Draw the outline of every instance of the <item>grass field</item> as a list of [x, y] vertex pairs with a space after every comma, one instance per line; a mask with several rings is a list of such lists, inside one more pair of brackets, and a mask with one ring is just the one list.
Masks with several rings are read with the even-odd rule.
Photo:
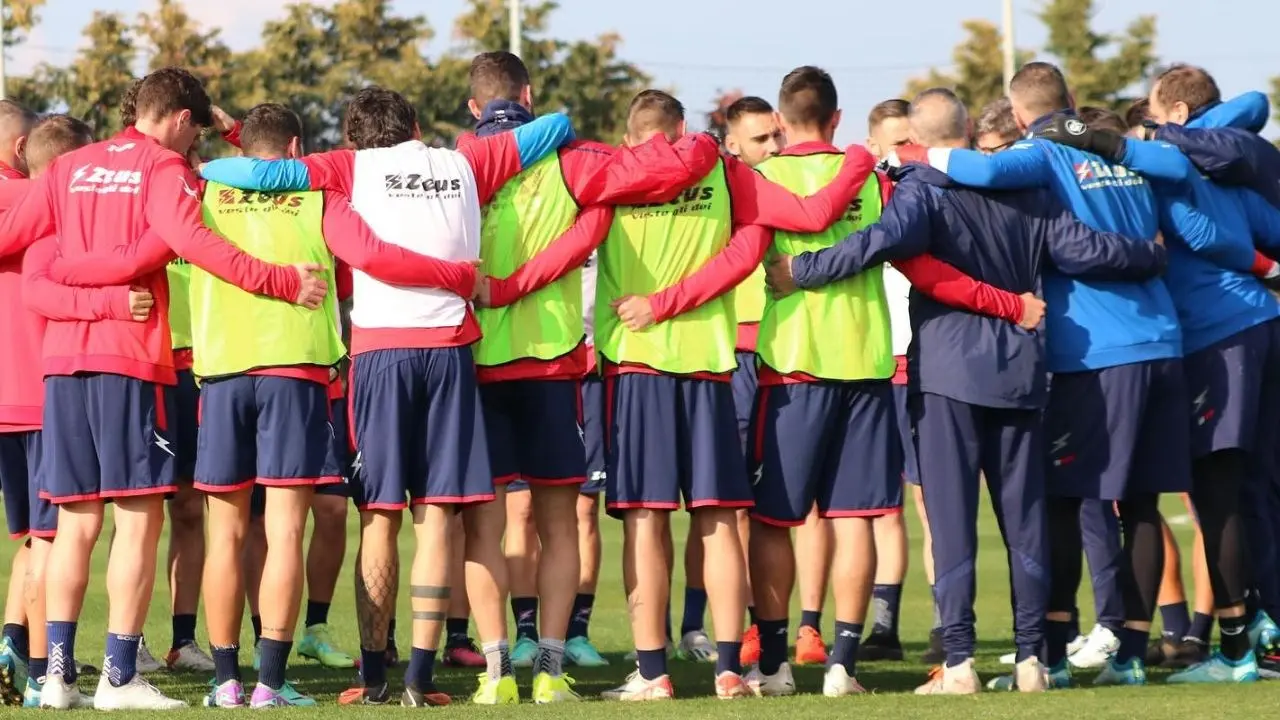
[[[1162, 673], [1154, 673], [1151, 687], [1090, 689], [1085, 676], [1084, 688], [1035, 696], [993, 692], [966, 698], [916, 698], [909, 692], [924, 679], [927, 668], [914, 660], [925, 648], [932, 612], [919, 559], [919, 533], [913, 532], [910, 571], [902, 611], [902, 638], [909, 651], [907, 663], [861, 664], [857, 677], [872, 692], [870, 696], [829, 700], [820, 695], [822, 673], [819, 668], [797, 668], [797, 682], [802, 694], [792, 698], [721, 702], [714, 699], [711, 667], [673, 661], [672, 674], [680, 701], [655, 707], [589, 702], [574, 706], [478, 708], [459, 702], [454, 707], [426, 711], [450, 716], [485, 717], [523, 713], [570, 718], [616, 718], [660, 715], [664, 718], [728, 719], [758, 716], [762, 712], [814, 718], [846, 716], [850, 713], [879, 718], [947, 717], [951, 720], [974, 718], [1061, 718], [1070, 714], [1092, 720], [1104, 718], [1246, 716], [1273, 712], [1280, 697], [1280, 685], [1261, 683], [1248, 687], [1164, 686]], [[621, 524], [606, 518], [602, 520], [605, 542], [601, 583], [591, 630], [592, 638], [613, 664], [610, 668], [573, 672], [580, 692], [589, 700], [622, 680], [629, 668], [622, 657], [630, 642], [620, 579]], [[1012, 649], [1007, 573], [1003, 551], [993, 518], [986, 512], [982, 518], [978, 616], [979, 670], [984, 680], [1004, 670], [997, 658]], [[315, 718], [408, 712], [399, 708], [339, 708], [335, 697], [352, 679], [348, 671], [331, 671], [299, 659], [288, 674], [301, 690], [320, 700], [319, 708], [281, 711]], [[94, 573], [77, 643], [77, 654], [83, 661], [101, 665], [106, 607], [104, 584], [105, 542], [95, 556]], [[339, 643], [350, 652], [358, 648], [353, 608], [350, 562], [356, 546], [353, 512], [348, 560], [330, 616]], [[155, 655], [163, 655], [170, 637], [167, 593], [160, 577], [147, 631]], [[207, 677], [158, 673], [150, 678], [166, 692], [197, 705], [206, 690]], [[438, 684], [460, 702], [474, 689], [474, 673], [443, 668], [438, 671]], [[1081, 594], [1082, 610], [1089, 613], [1092, 603], [1086, 582]], [[1170, 517], [1185, 513], [1180, 503], [1169, 501], [1165, 507]], [[407, 625], [408, 599], [402, 587], [400, 619]], [[401, 652], [407, 655], [408, 631], [403, 625], [399, 631]], [[677, 571], [675, 622], [679, 624], [680, 575]], [[675, 524], [683, 538], [686, 516], [677, 514]], [[529, 677], [524, 670], [519, 677], [527, 701]], [[1189, 525], [1174, 525], [1181, 537], [1189, 539]], [[829, 639], [832, 619], [828, 612], [824, 634]], [[246, 620], [244, 647], [250, 647], [251, 637]], [[907, 510], [914, 531], [916, 527], [914, 510]], [[399, 684], [398, 670], [392, 669], [393, 686]], [[0, 560], [7, 568], [10, 545]], [[186, 714], [214, 712], [195, 707]], [[91, 692], [96, 676], [83, 684]], [[411, 551], [407, 533], [401, 547]], [[798, 606], [792, 612], [793, 626], [799, 615]], [[204, 645], [202, 617], [199, 633]]]

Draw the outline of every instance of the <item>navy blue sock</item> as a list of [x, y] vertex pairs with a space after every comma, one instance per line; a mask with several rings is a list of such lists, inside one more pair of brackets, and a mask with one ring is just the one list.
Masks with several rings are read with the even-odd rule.
[[858, 649], [863, 629], [863, 624], [843, 622], [837, 619], [835, 623], [835, 638], [833, 648], [828, 660], [827, 667], [842, 665], [847, 673], [851, 676], [855, 675]]
[[682, 636], [690, 632], [703, 629], [705, 612], [707, 604], [707, 591], [703, 588], [686, 587], [684, 595], [684, 608], [680, 632]]
[[595, 594], [578, 593], [575, 598], [572, 614], [566, 638], [588, 637], [589, 626], [594, 604]]
[[1132, 629], [1124, 626], [1119, 633], [1120, 644], [1114, 659], [1118, 665], [1126, 664], [1135, 658], [1144, 660], [1149, 639], [1150, 631]]
[[1177, 643], [1187, 634], [1191, 624], [1188, 608], [1185, 602], [1178, 602], [1160, 606], [1159, 609], [1162, 621], [1162, 638]]
[[255, 646], [261, 639], [262, 635], [262, 623], [260, 615], [251, 615], [251, 623], [253, 630], [255, 642]]
[[122, 635], [114, 633], [108, 633], [106, 638], [105, 659], [102, 671], [113, 687], [120, 687], [129, 683], [136, 674], [136, 664], [138, 648], [141, 640], [141, 635]]
[[260, 641], [260, 651], [261, 661], [258, 682], [273, 690], [279, 690], [285, 682], [285, 673], [288, 657], [293, 645], [293, 641], [283, 641], [264, 638]]
[[1195, 612], [1190, 627], [1187, 633], [1187, 637], [1194, 639], [1208, 646], [1214, 620], [1212, 615]]
[[1252, 649], [1247, 629], [1249, 622], [1248, 616], [1233, 618], [1219, 618], [1220, 651], [1228, 660], [1235, 661], [1243, 659]]
[[717, 676], [724, 672], [742, 673], [741, 656], [742, 642], [716, 642], [717, 650], [716, 672]]
[[469, 618], [446, 618], [446, 641], [447, 647], [462, 647], [467, 645], [469, 638], [468, 634], [469, 624]]
[[800, 628], [809, 627], [820, 633], [821, 629], [821, 611], [807, 610], [802, 610], [799, 626]]
[[309, 599], [306, 606], [305, 627], [309, 628], [313, 626], [327, 623], [330, 606], [330, 602], [322, 602], [314, 601]]
[[172, 633], [172, 640], [171, 649], [178, 649], [186, 645], [195, 643], [196, 639], [195, 635], [196, 631], [197, 618], [195, 614], [172, 615], [171, 621]]
[[510, 603], [516, 623], [516, 639], [527, 638], [536, 642], [539, 638], [537, 628], [537, 620], [538, 598], [534, 597], [512, 597]]
[[434, 691], [433, 673], [436, 651], [413, 647], [404, 680], [406, 687], [414, 689], [420, 692], [427, 692]]
[[1073, 640], [1081, 634], [1079, 618], [1079, 609], [1074, 607], [1070, 614], [1069, 629], [1069, 641]]
[[749, 625], [758, 625], [758, 617], [754, 605], [748, 605], [747, 609], [749, 620]]
[[1055, 668], [1066, 659], [1066, 646], [1074, 636], [1072, 627], [1071, 622], [1045, 620], [1045, 638], [1046, 648], [1045, 665], [1050, 669]]
[[360, 672], [364, 686], [368, 688], [378, 688], [386, 683], [386, 650], [369, 651], [362, 648], [361, 653], [361, 663]]
[[230, 646], [211, 646], [212, 657], [215, 665], [215, 684], [220, 685], [231, 680], [242, 680], [239, 665], [239, 644]]
[[48, 664], [47, 675], [62, 676], [68, 684], [74, 683], [78, 676], [76, 664], [74, 659], [77, 622], [53, 621], [47, 622]]
[[34, 657], [29, 660], [28, 671], [30, 677], [35, 679], [38, 684], [42, 684], [47, 673], [48, 663], [47, 658], [36, 658]]
[[388, 650], [396, 648], [397, 646], [395, 638], [396, 632], [396, 621], [394, 617], [390, 619], [388, 626], [387, 645]]
[[25, 662], [30, 656], [28, 628], [25, 625], [12, 623], [5, 623], [3, 627], [3, 637], [9, 641], [9, 645]]
[[667, 660], [665, 647], [655, 650], [637, 650], [637, 660], [638, 670], [642, 678], [649, 680], [655, 680], [660, 677], [667, 674]]
[[760, 671], [765, 675], [774, 675], [782, 663], [786, 661], [788, 649], [788, 636], [787, 629], [790, 621], [785, 618], [780, 620], [758, 620], [758, 626], [760, 638], [761, 653], [759, 663]]
[[873, 586], [872, 598], [874, 611], [874, 620], [871, 634], [893, 637], [898, 637], [898, 629], [902, 584], [878, 585]]

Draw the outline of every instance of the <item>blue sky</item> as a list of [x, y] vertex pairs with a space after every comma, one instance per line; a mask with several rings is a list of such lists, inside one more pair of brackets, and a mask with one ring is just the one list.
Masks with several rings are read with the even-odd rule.
[[[1000, 21], [1000, 0], [917, 0], [913, 3], [813, 0], [645, 0], [562, 0], [552, 22], [552, 33], [566, 39], [588, 38], [614, 30], [623, 36], [622, 54], [654, 75], [658, 86], [673, 87], [693, 116], [707, 110], [718, 90], [737, 88], [772, 99], [783, 75], [796, 65], [816, 64], [829, 70], [837, 82], [845, 119], [836, 139], [843, 145], [865, 137], [865, 113], [876, 102], [900, 94], [906, 80], [932, 66], [949, 66], [952, 47], [962, 39], [961, 21], [974, 17]], [[1260, 0], [1206, 3], [1189, 0], [1165, 0], [1158, 6], [1158, 53], [1164, 62], [1188, 61], [1209, 68], [1226, 94], [1269, 87], [1269, 76], [1280, 73], [1280, 46], [1274, 33], [1280, 25], [1280, 3]], [[21, 73], [40, 61], [67, 63], [83, 41], [78, 33], [96, 9], [134, 13], [154, 7], [152, 0], [48, 0], [43, 21], [25, 44], [9, 51], [10, 72]], [[281, 15], [284, 3], [259, 0], [187, 0], [188, 11], [208, 27], [219, 27], [233, 48], [251, 47], [264, 20]], [[399, 13], [426, 15], [438, 34], [430, 50], [436, 53], [450, 47], [453, 20], [465, 5], [464, 0], [394, 0]], [[1042, 25], [1032, 16], [1040, 0], [1014, 0], [1017, 45], [1038, 50], [1046, 38]], [[1150, 4], [1114, 0], [1100, 3], [1094, 26], [1103, 31], [1118, 31]], [[1267, 134], [1280, 135], [1280, 125], [1270, 124]]]

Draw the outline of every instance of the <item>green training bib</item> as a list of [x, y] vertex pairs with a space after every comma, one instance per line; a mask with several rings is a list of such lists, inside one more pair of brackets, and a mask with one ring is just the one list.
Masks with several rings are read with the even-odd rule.
[[190, 289], [191, 267], [184, 259], [178, 258], [168, 264], [167, 273], [170, 296], [168, 314], [171, 331], [172, 349], [177, 350], [192, 348], [192, 337], [189, 294]]

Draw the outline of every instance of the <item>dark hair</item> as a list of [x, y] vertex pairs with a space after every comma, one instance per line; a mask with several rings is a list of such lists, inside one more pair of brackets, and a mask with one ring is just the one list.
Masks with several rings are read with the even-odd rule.
[[773, 107], [764, 99], [754, 96], [744, 96], [735, 101], [726, 108], [725, 113], [726, 123], [732, 125], [745, 115], [758, 114], [769, 114], [773, 113]]
[[896, 98], [879, 102], [870, 111], [867, 122], [869, 131], [873, 132], [886, 120], [896, 118], [906, 119], [909, 115], [910, 103], [905, 100]]
[[1131, 129], [1143, 125], [1150, 117], [1149, 103], [1148, 99], [1143, 98], [1135, 101], [1127, 110], [1125, 114], [1124, 119], [1126, 126]]
[[25, 149], [25, 154], [28, 166], [34, 172], [39, 172], [57, 157], [92, 142], [93, 136], [91, 128], [81, 120], [64, 114], [48, 115], [39, 121], [29, 134]]
[[201, 82], [187, 70], [176, 67], [165, 67], [150, 73], [142, 79], [137, 89], [135, 102], [135, 120], [165, 117], [184, 110], [190, 111], [192, 124], [207, 127], [212, 127], [212, 104]]
[[138, 92], [142, 84], [142, 78], [134, 80], [122, 97], [120, 109], [121, 120], [123, 127], [130, 127], [135, 125], [137, 120], [137, 108], [136, 104], [137, 100]]
[[1092, 129], [1109, 131], [1123, 135], [1129, 129], [1124, 120], [1119, 114], [1109, 109], [1090, 106], [1082, 106], [1077, 111], [1079, 119]]
[[359, 90], [347, 105], [344, 123], [345, 136], [356, 149], [363, 149], [391, 147], [413, 139], [417, 122], [416, 112], [412, 105], [399, 93], [375, 86], [371, 86]]
[[779, 109], [783, 117], [791, 124], [803, 127], [819, 127], [827, 125], [833, 118], [838, 109], [838, 98], [833, 80], [827, 72], [814, 66], [802, 66], [788, 73], [783, 79], [779, 95]]
[[301, 138], [303, 134], [302, 124], [298, 116], [286, 106], [276, 103], [263, 103], [252, 108], [244, 117], [241, 132], [241, 144], [245, 154], [284, 154], [293, 138]]
[[627, 132], [632, 135], [636, 135], [655, 130], [665, 133], [674, 133], [678, 126], [685, 118], [685, 109], [681, 102], [669, 93], [655, 89], [648, 89], [637, 94], [630, 104], [628, 113]]
[[530, 85], [530, 73], [520, 57], [505, 51], [479, 53], [470, 64], [469, 78], [472, 98], [482, 107], [493, 100], [502, 99], [518, 102], [523, 88]]
[[1186, 64], [1175, 64], [1156, 77], [1156, 96], [1162, 106], [1167, 109], [1177, 102], [1184, 102], [1192, 113], [1204, 107], [1221, 102], [1221, 93], [1213, 77], [1202, 68]]
[[1013, 115], [1011, 103], [1008, 97], [1002, 97], [987, 104], [982, 110], [977, 121], [975, 131], [976, 135], [997, 134], [1002, 138], [1015, 139], [1020, 133]]
[[1069, 92], [1065, 79], [1060, 69], [1051, 64], [1043, 62], [1031, 62], [1023, 66], [1011, 79], [1009, 91], [1011, 97], [1017, 97], [1019, 104], [1038, 115], [1044, 115], [1067, 108], [1071, 105]]

